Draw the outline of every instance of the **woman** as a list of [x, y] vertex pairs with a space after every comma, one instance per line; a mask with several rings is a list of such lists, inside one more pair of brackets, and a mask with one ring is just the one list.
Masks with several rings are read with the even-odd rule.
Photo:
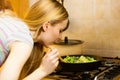
[[60, 3], [55, 0], [40, 0], [34, 4], [28, 11], [22, 20], [14, 16], [11, 16], [7, 14], [3, 15], [4, 13], [0, 16], [0, 66], [2, 66], [2, 68], [0, 72], [0, 80], [39, 80], [43, 78], [54, 71], [57, 66], [59, 62], [58, 60], [59, 52], [56, 50], [58, 49], [52, 49], [47, 52], [43, 52], [43, 48], [44, 46], [48, 48], [49, 48], [49, 46], [57, 40], [61, 38], [61, 33], [67, 29], [68, 19], [68, 14], [66, 10]]

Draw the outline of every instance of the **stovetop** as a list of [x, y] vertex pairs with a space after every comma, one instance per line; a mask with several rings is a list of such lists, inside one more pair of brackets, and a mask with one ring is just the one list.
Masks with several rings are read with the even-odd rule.
[[[47, 80], [115, 80], [116, 77], [120, 75], [120, 58], [115, 57], [117, 58], [103, 57], [104, 60], [101, 66], [97, 67], [99, 68], [94, 70], [88, 71], [76, 72], [72, 72], [60, 71], [56, 71], [46, 77], [47, 79], [45, 80], [49, 79]], [[116, 80], [120, 80], [120, 79], [116, 79]]]

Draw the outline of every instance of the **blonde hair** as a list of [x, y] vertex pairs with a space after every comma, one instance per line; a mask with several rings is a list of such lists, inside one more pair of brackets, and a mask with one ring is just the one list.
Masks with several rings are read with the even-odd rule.
[[[24, 17], [23, 19], [26, 24], [28, 25], [30, 30], [32, 30], [36, 31], [34, 36], [33, 37], [34, 40], [36, 40], [36, 39], [40, 33], [41, 32], [41, 28], [43, 23], [48, 21], [52, 24], [56, 24], [64, 20], [68, 19], [68, 14], [66, 10], [63, 6], [63, 5], [58, 2], [55, 0], [40, 0], [33, 5], [32, 6], [28, 11]], [[44, 55], [43, 51], [41, 50], [43, 50], [43, 46], [39, 43], [36, 42], [34, 45], [34, 47], [30, 57], [26, 63], [25, 64], [22, 71], [19, 79], [21, 80], [22, 79], [31, 73], [40, 66], [41, 59]]]
[[[39, 32], [40, 29], [43, 23], [47, 21], [52, 21], [53, 22], [54, 21], [59, 22], [68, 18], [68, 15], [64, 7], [55, 0], [39, 0], [39, 1], [35, 3], [24, 17], [24, 21], [29, 25], [31, 31], [32, 30], [36, 30], [36, 32]], [[37, 34], [33, 37], [36, 38], [38, 35], [38, 33], [35, 33]]]

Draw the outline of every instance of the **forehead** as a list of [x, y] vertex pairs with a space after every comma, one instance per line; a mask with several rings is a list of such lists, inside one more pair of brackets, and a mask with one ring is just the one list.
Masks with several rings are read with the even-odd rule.
[[60, 30], [64, 31], [68, 28], [69, 22], [69, 20], [68, 19], [61, 21], [54, 24], [53, 22], [52, 24], [50, 23], [51, 26], [57, 29], [62, 29]]
[[61, 28], [65, 28], [66, 27], [68, 23], [68, 19], [67, 19], [65, 20], [64, 20], [58, 23], [58, 24]]
[[62, 31], [66, 31], [64, 30], [68, 29], [69, 25], [69, 20], [67, 19], [63, 21], [63, 25], [62, 29], [63, 27]]

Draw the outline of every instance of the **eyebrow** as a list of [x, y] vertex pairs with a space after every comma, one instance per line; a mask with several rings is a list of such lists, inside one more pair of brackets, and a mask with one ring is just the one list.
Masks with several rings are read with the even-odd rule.
[[66, 31], [69, 27], [70, 21], [68, 19], [68, 22], [66, 26], [62, 31]]

